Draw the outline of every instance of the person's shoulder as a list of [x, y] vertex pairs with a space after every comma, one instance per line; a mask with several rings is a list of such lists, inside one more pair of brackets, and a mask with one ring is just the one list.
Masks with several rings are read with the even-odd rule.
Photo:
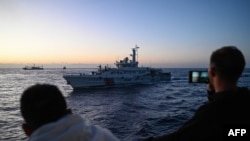
[[224, 91], [217, 94], [216, 95], [216, 102], [219, 103], [224, 103], [223, 105], [225, 105], [225, 103], [237, 103], [241, 103], [245, 101], [249, 101], [250, 97], [250, 92], [248, 88], [246, 87], [237, 87], [239, 88], [235, 91]]
[[245, 87], [239, 88], [237, 94], [234, 96], [238, 98], [235, 99], [238, 99], [239, 103], [245, 103], [249, 105], [250, 105], [250, 101], [249, 103], [250, 99], [250, 90], [248, 88]]
[[98, 140], [103, 141], [119, 141], [119, 139], [111, 133], [111, 131], [105, 128], [101, 127], [97, 125], [89, 125], [89, 127], [92, 133], [92, 138], [94, 139], [98, 139], [94, 141], [100, 141]]
[[97, 125], [94, 125], [92, 124], [81, 116], [79, 115], [70, 115], [66, 117], [64, 117], [66, 118], [61, 120], [67, 120], [69, 123], [66, 124], [70, 124], [71, 127], [77, 128], [77, 130], [74, 130], [80, 133], [81, 134], [86, 133], [84, 134], [88, 134], [89, 138], [89, 140], [87, 141], [118, 141], [118, 139], [107, 129], [101, 127]]
[[238, 94], [245, 95], [246, 96], [250, 96], [250, 90], [246, 87], [239, 87], [238, 90]]

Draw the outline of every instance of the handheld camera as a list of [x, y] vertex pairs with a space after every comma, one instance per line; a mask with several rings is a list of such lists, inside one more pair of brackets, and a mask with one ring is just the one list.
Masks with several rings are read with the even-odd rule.
[[207, 71], [189, 71], [189, 83], [208, 83], [209, 82], [208, 73]]

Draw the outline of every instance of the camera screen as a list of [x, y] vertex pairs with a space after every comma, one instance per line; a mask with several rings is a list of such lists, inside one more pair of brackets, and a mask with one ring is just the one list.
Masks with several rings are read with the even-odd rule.
[[189, 74], [189, 82], [192, 83], [208, 83], [208, 72], [206, 71], [190, 71]]

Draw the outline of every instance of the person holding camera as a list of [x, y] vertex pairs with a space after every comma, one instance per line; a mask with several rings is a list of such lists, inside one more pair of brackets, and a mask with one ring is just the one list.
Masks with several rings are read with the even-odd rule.
[[96, 125], [92, 125], [85, 121], [81, 116], [76, 114], [72, 114], [71, 110], [67, 109], [67, 105], [65, 99], [62, 94], [56, 86], [47, 84], [37, 84], [30, 87], [24, 91], [21, 97], [20, 102], [21, 113], [25, 121], [22, 127], [25, 133], [29, 137], [28, 141], [119, 141], [109, 130], [102, 128]]
[[[208, 95], [209, 101], [198, 109], [190, 120], [189, 120], [181, 127], [176, 131], [172, 133], [165, 135], [157, 137], [151, 137], [144, 140], [145, 141], [192, 141], [197, 140], [201, 141], [212, 140], [223, 140], [227, 138], [230, 134], [229, 129], [232, 129], [245, 127], [249, 127], [250, 123], [250, 116], [249, 112], [250, 102], [250, 91], [246, 88], [242, 88], [238, 87], [237, 83], [244, 69], [245, 65], [245, 60], [243, 55], [240, 50], [233, 46], [225, 46], [213, 52], [210, 58], [210, 65], [208, 69], [209, 81], [207, 85], [208, 91]], [[250, 131], [246, 130], [247, 135], [246, 136], [250, 137]], [[244, 139], [244, 137], [234, 138], [237, 140]]]

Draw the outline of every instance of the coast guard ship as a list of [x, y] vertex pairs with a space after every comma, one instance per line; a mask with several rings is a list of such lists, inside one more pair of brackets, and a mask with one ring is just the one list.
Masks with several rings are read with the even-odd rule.
[[163, 72], [163, 70], [158, 68], [144, 67], [138, 67], [138, 62], [136, 56], [137, 56], [137, 52], [139, 48], [137, 45], [135, 48], [132, 48], [132, 55], [131, 53], [132, 58], [130, 61], [128, 57], [126, 57], [122, 60], [114, 62], [117, 68], [112, 68], [108, 66], [102, 67], [103, 66], [98, 66], [98, 70], [96, 71], [91, 72], [91, 74], [76, 73], [74, 74], [64, 74], [63, 77], [67, 82], [69, 84], [75, 89], [78, 88], [85, 88], [106, 87], [110, 87], [123, 86], [130, 85], [147, 84], [151, 84], [162, 81], [170, 81], [171, 79], [171, 73], [169, 72]]

